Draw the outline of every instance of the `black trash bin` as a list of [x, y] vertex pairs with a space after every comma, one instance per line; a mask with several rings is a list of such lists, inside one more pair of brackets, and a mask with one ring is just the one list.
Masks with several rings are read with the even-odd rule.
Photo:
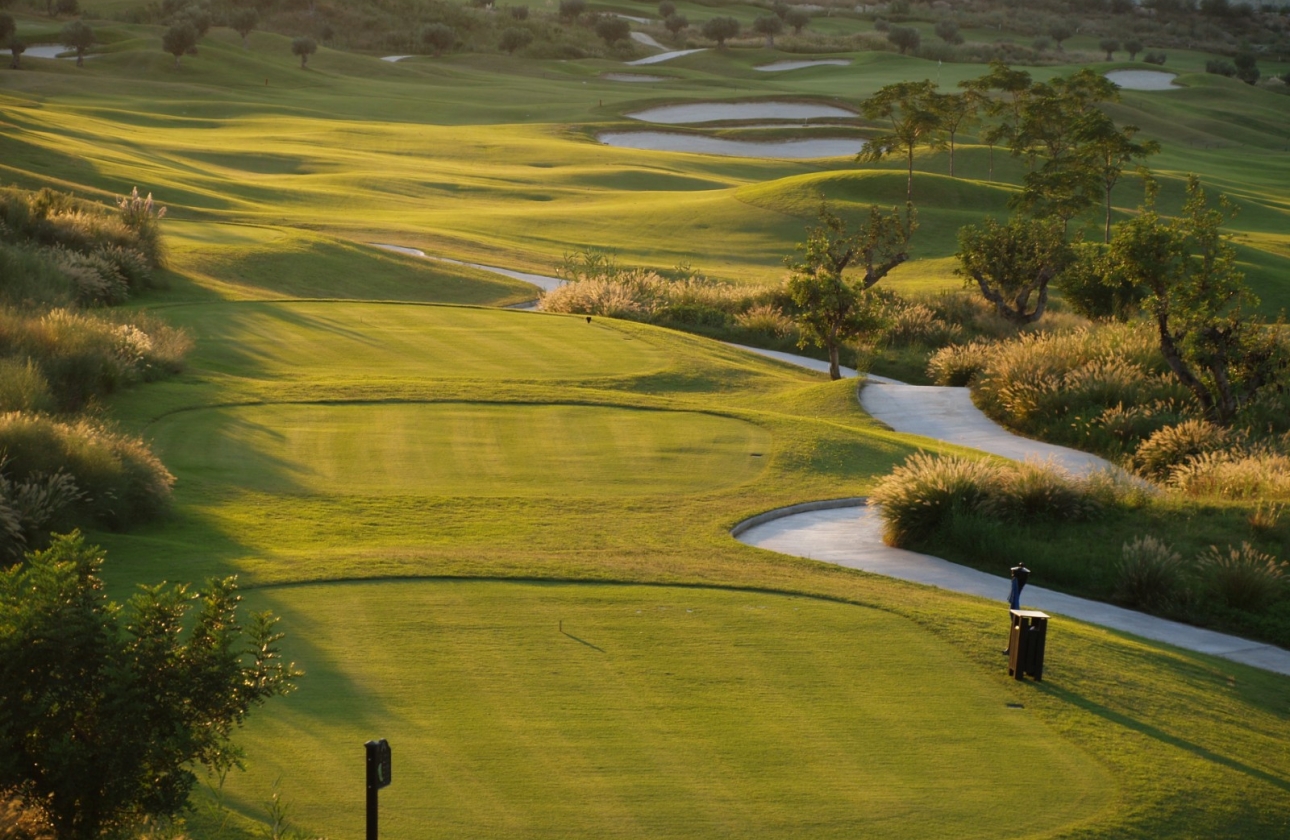
[[1018, 680], [1022, 680], [1024, 675], [1032, 676], [1037, 682], [1042, 680], [1047, 625], [1049, 616], [1043, 612], [1022, 610], [1010, 610], [1012, 622], [1009, 645], [1009, 674]]

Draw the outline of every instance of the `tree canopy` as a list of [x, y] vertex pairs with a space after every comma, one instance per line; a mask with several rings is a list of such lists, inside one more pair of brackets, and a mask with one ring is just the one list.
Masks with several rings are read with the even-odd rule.
[[701, 33], [704, 37], [717, 42], [718, 48], [724, 48], [725, 41], [738, 35], [740, 31], [740, 25], [736, 18], [725, 16], [708, 19], [702, 26]]
[[173, 817], [184, 809], [195, 782], [194, 765], [216, 766], [236, 758], [231, 736], [252, 708], [291, 690], [300, 672], [281, 659], [276, 619], [267, 613], [253, 615], [245, 628], [239, 620], [237, 586], [232, 578], [210, 581], [204, 594], [193, 593], [184, 585], [143, 587], [124, 607], [106, 599], [100, 574], [104, 554], [76, 533], [56, 537], [48, 550], [29, 555], [26, 563], [0, 573], [0, 751], [0, 790], [17, 790], [49, 816], [59, 840], [93, 840], [113, 836], [151, 817]]

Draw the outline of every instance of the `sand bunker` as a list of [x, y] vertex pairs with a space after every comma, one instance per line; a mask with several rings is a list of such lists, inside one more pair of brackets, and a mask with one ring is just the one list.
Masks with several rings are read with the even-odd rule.
[[630, 34], [631, 39], [636, 42], [644, 45], [662, 50], [666, 50], [665, 46], [649, 35], [645, 33], [632, 31]]
[[601, 134], [598, 139], [606, 145], [623, 148], [755, 158], [808, 159], [853, 156], [859, 152], [865, 143], [862, 139], [832, 138], [808, 139], [773, 142], [742, 141], [700, 136], [659, 132], [617, 132]]
[[66, 47], [59, 45], [34, 45], [26, 48], [22, 55], [26, 57], [34, 57], [44, 59], [52, 59], [65, 58], [74, 59], [75, 55], [74, 51], [69, 51]]
[[601, 78], [612, 81], [635, 83], [657, 82], [666, 80], [666, 77], [641, 74], [613, 73], [605, 73]]
[[395, 55], [393, 56], [388, 56], [380, 58], [383, 61], [392, 62], [397, 62], [406, 59], [415, 57], [411, 55]]
[[777, 72], [788, 71], [818, 66], [847, 66], [851, 64], [851, 60], [843, 59], [822, 59], [818, 60], [782, 61], [755, 67], [755, 70], [766, 72]]
[[1124, 89], [1144, 91], [1178, 90], [1182, 87], [1173, 83], [1176, 74], [1158, 71], [1134, 70], [1111, 71], [1105, 74], [1106, 78]]
[[687, 124], [720, 121], [755, 120], [805, 120], [817, 118], [850, 118], [856, 116], [853, 112], [833, 106], [809, 103], [773, 102], [718, 103], [710, 102], [658, 107], [626, 115], [632, 119], [659, 124]]
[[645, 58], [632, 61], [625, 63], [629, 66], [640, 66], [654, 64], [703, 51], [707, 48], [698, 48], [696, 49], [682, 50], [667, 52]]

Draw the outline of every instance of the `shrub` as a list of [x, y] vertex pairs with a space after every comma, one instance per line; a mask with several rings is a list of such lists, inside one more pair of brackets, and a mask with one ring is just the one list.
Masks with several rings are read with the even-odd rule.
[[1138, 474], [1158, 481], [1169, 478], [1172, 471], [1196, 456], [1217, 451], [1228, 445], [1231, 435], [1227, 430], [1203, 419], [1191, 419], [1156, 431], [1138, 447], [1133, 457], [1133, 467]]
[[54, 399], [47, 380], [41, 370], [31, 359], [7, 358], [0, 358], [0, 412], [17, 411], [44, 412], [51, 410], [54, 406]]
[[1083, 521], [1099, 513], [1103, 498], [1110, 498], [1109, 485], [1075, 477], [1051, 464], [1009, 463], [916, 453], [880, 481], [869, 497], [869, 503], [880, 506], [884, 527], [884, 541], [897, 547], [928, 539], [943, 526], [961, 515], [973, 515], [1000, 522], [1015, 523], [1049, 520]]
[[1167, 60], [1167, 55], [1162, 52], [1157, 52], [1149, 51], [1144, 55], [1143, 60], [1144, 62], [1157, 65], [1164, 65]]
[[1222, 59], [1214, 59], [1206, 62], [1205, 69], [1206, 73], [1230, 77], [1235, 77], [1237, 73], [1237, 69], [1232, 62]]
[[1182, 581], [1183, 565], [1181, 557], [1166, 544], [1150, 536], [1141, 536], [1123, 545], [1121, 559], [1117, 567], [1117, 576], [1114, 594], [1115, 599], [1129, 606], [1141, 608], [1158, 608], [1171, 600], [1180, 587]]
[[1270, 555], [1257, 551], [1248, 543], [1243, 543], [1239, 548], [1228, 547], [1227, 551], [1221, 551], [1215, 546], [1211, 546], [1198, 557], [1198, 567], [1208, 580], [1215, 595], [1226, 605], [1232, 608], [1258, 612], [1282, 594], [1287, 574], [1287, 563], [1278, 561]]
[[152, 266], [161, 267], [164, 263], [164, 254], [161, 239], [159, 222], [167, 212], [167, 207], [160, 207], [155, 204], [151, 192], [144, 199], [139, 196], [138, 188], [134, 187], [130, 196], [118, 198], [118, 206], [121, 220], [128, 229], [133, 232], [137, 249], [144, 254]]
[[879, 336], [879, 342], [890, 347], [904, 347], [913, 346], [942, 347], [961, 338], [965, 329], [959, 324], [949, 322], [930, 306], [921, 302], [909, 301], [894, 295], [888, 294], [882, 297], [881, 319], [884, 325]]
[[772, 304], [767, 303], [753, 306], [746, 311], [735, 316], [735, 324], [746, 331], [761, 333], [773, 337], [786, 337], [792, 334], [794, 330], [794, 321], [780, 309]]
[[34, 474], [21, 481], [14, 481], [4, 474], [5, 464], [0, 460], [0, 562], [11, 564], [18, 562], [29, 551], [45, 547], [53, 524], [70, 505], [83, 497], [71, 476], [60, 471], [52, 475]]
[[999, 470], [996, 483], [978, 508], [981, 513], [996, 519], [1020, 523], [1046, 519], [1051, 520], [1082, 521], [1093, 517], [1099, 512], [1101, 505], [1088, 491], [1085, 483], [1072, 477], [1068, 471], [1052, 463], [1024, 462]]
[[900, 547], [928, 538], [957, 512], [975, 512], [986, 497], [989, 489], [997, 483], [1000, 467], [996, 462], [955, 457], [939, 457], [925, 453], [916, 453], [879, 482], [869, 496], [869, 504], [882, 506], [880, 514], [884, 522], [883, 540], [889, 545]]
[[86, 418], [64, 422], [47, 417], [20, 412], [0, 413], [0, 455], [7, 458], [3, 474], [15, 485], [29, 484], [62, 474], [67, 476], [81, 495], [72, 506], [72, 514], [106, 527], [121, 528], [156, 517], [167, 507], [174, 478], [141, 440], [115, 432]]
[[990, 345], [984, 342], [973, 342], [963, 345], [953, 345], [943, 348], [934, 354], [928, 362], [927, 373], [936, 385], [960, 387], [966, 386], [985, 369], [990, 353]]
[[1290, 455], [1268, 451], [1248, 453], [1237, 451], [1209, 451], [1192, 457], [1184, 463], [1172, 469], [1169, 476], [1170, 483], [1182, 492], [1193, 496], [1239, 499], [1290, 500]]

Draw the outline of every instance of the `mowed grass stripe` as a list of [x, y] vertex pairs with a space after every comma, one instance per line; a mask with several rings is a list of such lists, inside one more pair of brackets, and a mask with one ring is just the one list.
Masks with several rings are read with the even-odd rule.
[[[382, 794], [382, 828], [395, 837], [809, 837], [1038, 836], [1096, 815], [1111, 802], [1113, 788], [1104, 769], [1021, 710], [1007, 708], [1007, 694], [953, 649], [905, 619], [873, 609], [805, 598], [701, 589], [435, 581], [309, 586], [251, 592], [252, 605], [272, 607], [296, 628], [287, 651], [311, 671], [309, 680], [273, 714], [252, 719], [245, 739], [251, 772], [233, 781], [233, 801], [253, 812], [260, 792], [279, 775], [299, 823], [334, 837], [361, 833], [362, 761], [341, 761], [369, 737], [388, 737], [395, 747], [397, 784]], [[1043, 804], [1033, 809], [1000, 807], [998, 799], [1017, 784], [1017, 764], [1004, 756], [1009, 743], [1026, 754], [1025, 785]]]
[[589, 325], [583, 318], [466, 308], [327, 301], [214, 303], [166, 308], [166, 320], [189, 329], [198, 343], [191, 366], [256, 379], [353, 379], [394, 380], [410, 378], [521, 380], [548, 380], [641, 373], [665, 366], [667, 356], [611, 320], [597, 319]]
[[571, 405], [517, 405], [466, 403], [396, 404], [303, 405], [299, 404], [242, 406], [175, 413], [151, 429], [159, 454], [185, 481], [280, 494], [469, 496], [624, 495], [685, 494], [710, 491], [752, 480], [762, 471], [772, 435], [750, 423], [712, 414]]

